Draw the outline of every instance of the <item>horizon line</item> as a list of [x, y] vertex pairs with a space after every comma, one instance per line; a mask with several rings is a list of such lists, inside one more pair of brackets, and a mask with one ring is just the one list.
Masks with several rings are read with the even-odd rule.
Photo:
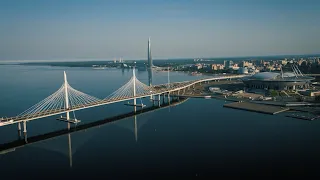
[[[289, 54], [269, 55], [258, 55], [238, 56], [226, 56], [206, 57], [176, 57], [166, 58], [162, 58], [152, 59], [157, 61], [162, 60], [169, 60], [188, 59], [213, 59], [232, 58], [247, 58], [266, 57], [286, 56], [320, 56], [320, 53], [310, 53], [308, 54]], [[32, 59], [16, 60], [18, 59], [10, 60], [0, 60], [0, 62], [19, 62], [23, 61], [26, 62], [35, 61], [40, 62], [38, 61], [51, 62], [58, 62], [63, 61], [67, 62], [74, 61], [72, 62], [83, 61], [114, 61], [114, 57], [113, 59], [107, 58], [97, 58], [99, 59], [91, 58], [74, 58], [76, 59], [70, 58], [66, 58], [62, 59]], [[148, 61], [148, 59], [140, 58], [135, 58], [125, 59], [121, 57], [122, 60], [127, 61]]]

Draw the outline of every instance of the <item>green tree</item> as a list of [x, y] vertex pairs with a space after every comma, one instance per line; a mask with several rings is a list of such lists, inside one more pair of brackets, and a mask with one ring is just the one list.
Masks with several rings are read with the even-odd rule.
[[275, 90], [270, 90], [269, 92], [270, 96], [275, 97], [273, 96], [278, 96], [278, 92]]

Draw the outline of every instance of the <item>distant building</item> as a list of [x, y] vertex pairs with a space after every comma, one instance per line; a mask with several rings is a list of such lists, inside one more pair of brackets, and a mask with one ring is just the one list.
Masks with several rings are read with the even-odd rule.
[[224, 68], [227, 69], [231, 69], [233, 66], [233, 61], [229, 60], [230, 61], [226, 61], [224, 65]]
[[154, 66], [153, 63], [151, 53], [151, 43], [150, 38], [149, 36], [148, 43], [148, 65], [149, 67], [153, 67]]
[[242, 61], [239, 66], [242, 67], [252, 67], [253, 65], [253, 64], [247, 61]]
[[195, 65], [196, 69], [202, 69], [202, 64], [198, 63], [196, 64]]
[[303, 95], [306, 96], [312, 96], [310, 97], [316, 96], [320, 96], [320, 91], [306, 90], [302, 90], [304, 91], [298, 91], [298, 93]]
[[267, 72], [257, 73], [253, 75], [250, 77], [243, 78], [243, 82], [244, 82], [246, 88], [255, 89], [265, 89], [284, 90], [294, 90], [298, 88], [308, 88], [312, 80], [316, 79], [312, 77], [303, 76], [299, 75], [294, 69], [293, 71], [295, 72], [291, 73], [283, 73]]
[[248, 74], [248, 68], [246, 67], [241, 67], [238, 69], [238, 73], [241, 74]]
[[224, 65], [222, 64], [212, 64], [212, 68], [210, 69], [215, 70], [220, 70], [224, 69]]
[[288, 63], [286, 59], [284, 60], [282, 60], [281, 63], [282, 65], [286, 65]]

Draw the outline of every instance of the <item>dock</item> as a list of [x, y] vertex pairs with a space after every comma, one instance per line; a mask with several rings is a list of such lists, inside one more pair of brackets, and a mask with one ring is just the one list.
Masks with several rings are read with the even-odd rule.
[[223, 105], [223, 107], [231, 108], [236, 109], [244, 110], [249, 111], [261, 113], [274, 115], [275, 114], [286, 111], [290, 110], [288, 109], [290, 108], [275, 106], [267, 105], [251, 103], [249, 102], [234, 102], [232, 103], [231, 103]]
[[292, 114], [290, 115], [286, 115], [286, 117], [289, 117], [299, 119], [311, 121], [315, 120], [320, 118], [320, 116], [310, 116], [304, 115]]

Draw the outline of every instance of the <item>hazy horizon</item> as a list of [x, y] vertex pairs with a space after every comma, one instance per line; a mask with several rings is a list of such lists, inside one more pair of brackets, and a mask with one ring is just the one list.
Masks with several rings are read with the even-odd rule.
[[[269, 57], [267, 58], [274, 57], [288, 57], [299, 56], [297, 57], [304, 56], [320, 56], [320, 54], [288, 54], [284, 55], [276, 55], [256, 56], [241, 56], [217, 57], [195, 57], [197, 58], [191, 57], [174, 58], [158, 59], [153, 59], [153, 61], [157, 61], [174, 60], [183, 60], [194, 59], [215, 60], [219, 59], [219, 60], [223, 59], [227, 60], [229, 59], [248, 58]], [[0, 60], [1, 63], [5, 63], [7, 62], [11, 63], [22, 62], [76, 62], [103, 61], [112, 61], [115, 59], [42, 59], [34, 60], [36, 59], [32, 60]], [[145, 58], [143, 59], [122, 59], [125, 61], [147, 61], [147, 59]], [[117, 61], [119, 60], [118, 58]]]
[[110, 60], [122, 58], [126, 60], [147, 60], [147, 42], [150, 35], [151, 39], [152, 59], [212, 58], [270, 56], [320, 54], [320, 37], [318, 33], [320, 17], [318, 10], [320, 6], [320, 2], [308, 0], [267, 0], [256, 1], [252, 0], [202, 0], [194, 1], [190, 0], [170, 2], [163, 0], [148, 1], [144, 0], [130, 1], [125, 0], [121, 1], [110, 0], [106, 1], [96, 0], [87, 1], [83, 0], [65, 0], [47, 1], [35, 0], [31, 2], [20, 0], [11, 1], [7, 0], [2, 2], [0, 9], [0, 22], [3, 26], [0, 30], [0, 61], [55, 61], [72, 60], [77, 61], [100, 60]]

